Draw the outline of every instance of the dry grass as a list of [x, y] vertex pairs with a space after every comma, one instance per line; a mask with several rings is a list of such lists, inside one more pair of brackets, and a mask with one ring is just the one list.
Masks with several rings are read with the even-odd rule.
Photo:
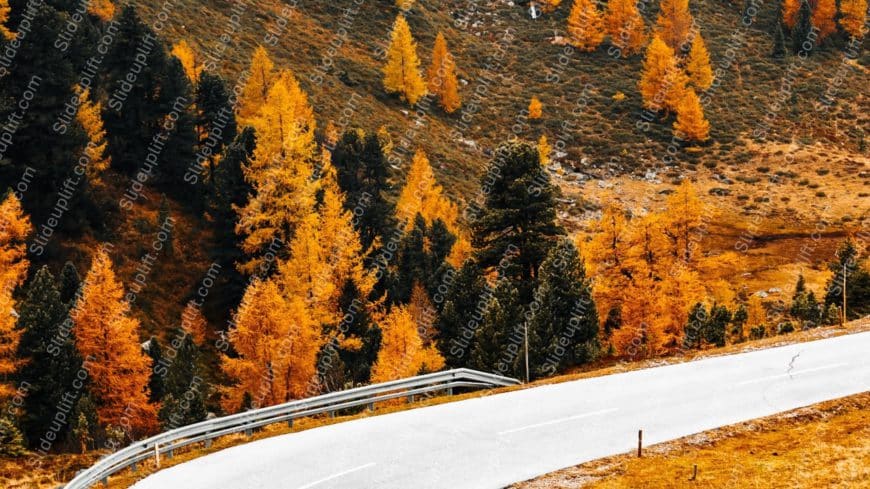
[[[699, 489], [750, 488], [833, 488], [852, 489], [870, 487], [870, 425], [868, 421], [870, 392], [857, 395], [698, 434], [646, 448], [643, 459], [627, 454], [602, 459], [552, 473], [527, 482], [514, 485], [511, 489], [542, 489], [695, 488]], [[692, 479], [693, 467], [697, 465], [697, 477]]]

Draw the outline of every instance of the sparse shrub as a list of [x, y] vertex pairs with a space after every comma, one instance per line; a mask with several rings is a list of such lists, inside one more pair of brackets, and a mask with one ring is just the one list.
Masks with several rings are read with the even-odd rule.
[[821, 169], [817, 169], [816, 172], [819, 176], [823, 176], [829, 174], [830, 172], [830, 170], [825, 168], [819, 168]]
[[795, 330], [794, 325], [789, 321], [785, 321], [787, 322], [780, 323], [777, 327], [777, 334], [784, 334], [793, 332]]
[[771, 170], [769, 169], [771, 168], [764, 166], [756, 168], [758, 169], [756, 170], [761, 173], [767, 173]]
[[815, 195], [816, 197], [820, 197], [821, 198], [826, 197], [826, 193], [823, 191], [817, 191]]

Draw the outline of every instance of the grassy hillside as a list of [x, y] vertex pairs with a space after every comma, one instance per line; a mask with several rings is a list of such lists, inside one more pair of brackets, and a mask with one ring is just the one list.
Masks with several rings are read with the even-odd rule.
[[[623, 59], [609, 54], [606, 43], [595, 53], [582, 53], [562, 44], [570, 2], [564, 2], [554, 13], [532, 20], [525, 7], [502, 1], [418, 1], [407, 15], [425, 68], [436, 33], [442, 30], [457, 61], [464, 108], [449, 116], [432, 104], [417, 111], [384, 92], [381, 83], [384, 44], [398, 9], [392, 0], [374, 0], [358, 5], [351, 0], [290, 4], [268, 0], [241, 9], [230, 2], [183, 0], [176, 3], [163, 34], [172, 41], [187, 39], [204, 59], [219, 48], [221, 34], [230, 33], [231, 42], [216, 66], [233, 82], [258, 43], [266, 44], [277, 65], [293, 69], [310, 95], [321, 128], [330, 120], [338, 124], [374, 130], [385, 125], [397, 146], [396, 155], [406, 164], [414, 148], [424, 147], [448, 192], [459, 202], [474, 197], [479, 176], [494, 146], [512, 135], [534, 140], [544, 133], [558, 152], [553, 170], [565, 196], [560, 219], [572, 230], [581, 232], [603, 203], [614, 199], [639, 212], [657, 207], [674, 183], [685, 177], [695, 180], [705, 193], [707, 204], [718, 208], [706, 248], [728, 251], [749, 234], [752, 250], [732, 277], [752, 289], [791, 286], [799, 269], [807, 268], [811, 286], [820, 287], [828, 275], [819, 266], [829, 258], [847, 228], [866, 217], [870, 179], [863, 132], [868, 125], [868, 99], [861, 87], [870, 83], [866, 51], [844, 64], [844, 40], [829, 41], [804, 62], [794, 55], [779, 61], [771, 57], [777, 2], [758, 3], [756, 16], [742, 17], [742, 2], [692, 2], [692, 11], [706, 41], [717, 77], [704, 110], [712, 126], [711, 141], [701, 149], [672, 146], [671, 119], [653, 122], [644, 130], [638, 85], [643, 55]], [[529, 123], [521, 114], [533, 94], [544, 102], [544, 119]], [[800, 264], [793, 252], [819, 228], [822, 236]], [[151, 0], [142, 2], [143, 19], [154, 19], [161, 3]], [[654, 22], [659, 2], [648, 2], [645, 15], [649, 26]], [[826, 92], [834, 96], [834, 105], [822, 111], [818, 102]], [[230, 16], [236, 13], [240, 20], [234, 34]]]
[[[613, 172], [644, 175], [649, 168], [661, 168], [671, 137], [670, 121], [652, 124], [649, 131], [638, 130], [640, 97], [637, 86], [643, 55], [620, 59], [608, 54], [606, 44], [594, 53], [580, 53], [553, 40], [564, 33], [570, 2], [565, 2], [553, 13], [531, 20], [526, 8], [499, 1], [417, 1], [408, 16], [422, 62], [428, 64], [435, 34], [442, 30], [457, 61], [466, 108], [449, 117], [435, 107], [417, 127], [414, 111], [395, 98], [387, 96], [381, 86], [382, 47], [398, 9], [392, 0], [374, 0], [353, 11], [354, 1], [302, 2], [292, 11], [284, 3], [268, 0], [245, 9], [232, 46], [221, 64], [223, 74], [232, 80], [247, 64], [251, 49], [270, 32], [281, 35], [269, 50], [278, 65], [293, 68], [310, 94], [321, 125], [328, 120], [340, 121], [347, 106], [357, 105], [349, 123], [371, 129], [386, 125], [396, 142], [411, 125], [419, 131], [408, 146], [425, 148], [439, 165], [441, 176], [459, 199], [475, 188], [475, 176], [487, 158], [484, 151], [513, 134], [531, 139], [545, 133], [552, 142], [562, 139], [566, 147], [565, 165], [603, 175]], [[772, 142], [814, 145], [855, 153], [861, 144], [861, 128], [867, 126], [867, 96], [859, 89], [870, 81], [866, 66], [856, 64], [849, 69], [833, 109], [822, 113], [814, 108], [840, 68], [843, 44], [830, 43], [803, 63], [793, 56], [781, 62], [771, 58], [776, 2], [764, 2], [748, 29], [741, 23], [741, 2], [694, 2], [692, 8], [720, 76], [705, 110], [711, 123], [713, 143], [699, 152], [678, 152], [685, 165], [742, 165], [765, 154], [766, 144], [759, 144], [751, 134], [776, 100], [783, 99], [768, 137]], [[180, 0], [164, 33], [172, 40], [186, 38], [202, 53], [214, 50], [230, 16], [233, 3], [202, 0]], [[516, 124], [518, 115], [534, 94], [544, 102], [544, 119], [538, 124]], [[159, 1], [142, 1], [145, 19], [155, 14]], [[648, 2], [647, 21], [652, 24], [659, 2]], [[451, 136], [453, 129], [461, 132], [463, 138], [478, 143], [476, 148]], [[795, 80], [790, 89], [781, 83], [788, 72]], [[321, 83], [311, 80], [326, 67]], [[612, 99], [618, 91], [626, 95], [622, 102]], [[775, 156], [766, 155], [772, 166], [778, 166]], [[330, 44], [340, 46], [329, 56]]]

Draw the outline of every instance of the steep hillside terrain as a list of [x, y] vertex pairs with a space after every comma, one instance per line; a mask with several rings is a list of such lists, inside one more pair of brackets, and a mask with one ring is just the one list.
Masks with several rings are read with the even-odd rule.
[[[235, 80], [257, 44], [265, 45], [279, 66], [293, 69], [310, 95], [321, 129], [329, 120], [342, 127], [387, 128], [396, 145], [394, 164], [400, 176], [415, 148], [424, 147], [452, 198], [463, 203], [475, 197], [480, 173], [494, 146], [513, 135], [534, 141], [545, 134], [555, 150], [554, 172], [565, 194], [561, 218], [572, 230], [582, 230], [603, 203], [615, 199], [640, 212], [655, 207], [683, 176], [697, 181], [719, 217], [710, 224], [711, 248], [732, 250], [742, 238], [754, 251], [734, 276], [757, 289], [790, 286], [796, 274], [769, 273], [789, 263], [800, 268], [787, 239], [806, 239], [818, 227], [823, 228], [820, 239], [805, 259], [813, 267], [829, 259], [844, 230], [866, 217], [870, 178], [864, 132], [868, 126], [866, 85], [870, 82], [865, 51], [851, 52], [843, 40], [828, 42], [805, 60], [792, 55], [780, 61], [771, 57], [777, 2], [750, 2], [747, 12], [739, 1], [693, 2], [691, 9], [708, 45], [716, 78], [703, 107], [711, 125], [711, 141], [702, 147], [684, 148], [672, 142], [671, 120], [649, 120], [642, 110], [638, 86], [643, 54], [623, 59], [610, 53], [606, 43], [594, 53], [583, 53], [563, 43], [570, 2], [565, 2], [554, 12], [532, 20], [527, 7], [504, 1], [416, 2], [407, 15], [422, 63], [427, 66], [436, 32], [443, 31], [458, 66], [464, 108], [449, 116], [431, 102], [415, 110], [382, 90], [383, 50], [397, 9], [391, 0], [283, 3], [269, 0], [245, 7], [229, 2], [185, 0], [174, 3], [164, 34], [171, 40], [187, 39], [204, 59], [219, 51], [221, 35], [230, 33], [231, 41], [225, 55], [211, 59], [228, 79]], [[524, 112], [532, 95], [542, 99], [545, 114], [540, 121], [528, 121]], [[154, 18], [162, 4], [151, 0], [142, 3], [144, 19]], [[643, 2], [648, 26], [655, 21], [659, 2]], [[810, 283], [820, 287], [826, 274], [810, 275]]]

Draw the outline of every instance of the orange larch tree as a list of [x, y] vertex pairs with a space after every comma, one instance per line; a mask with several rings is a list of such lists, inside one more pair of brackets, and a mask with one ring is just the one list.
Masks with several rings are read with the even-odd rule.
[[434, 345], [426, 347], [420, 334], [419, 326], [406, 306], [394, 306], [378, 323], [382, 331], [381, 348], [378, 353], [377, 360], [372, 368], [371, 379], [373, 383], [382, 382], [413, 376], [423, 372], [430, 372], [440, 370], [444, 365], [444, 360]]
[[109, 21], [114, 17], [115, 11], [115, 6], [111, 0], [91, 0], [88, 4], [88, 12], [103, 21]]
[[77, 120], [82, 126], [88, 138], [88, 143], [84, 150], [88, 160], [86, 172], [90, 181], [95, 184], [100, 183], [99, 175], [111, 166], [111, 158], [107, 153], [107, 145], [106, 134], [102, 117], [102, 103], [90, 101], [90, 88], [79, 92], [80, 105], [76, 116]]
[[817, 2], [811, 18], [812, 24], [818, 31], [819, 43], [832, 34], [836, 33], [837, 29], [836, 19], [837, 13], [837, 7], [836, 0], [817, 0]]
[[550, 162], [550, 156], [552, 149], [550, 145], [547, 140], [546, 135], [541, 135], [538, 141], [537, 147], [538, 151], [539, 159], [542, 166], [547, 166]]
[[192, 338], [195, 344], [202, 346], [205, 344], [208, 326], [206, 321], [202, 314], [201, 307], [191, 300], [186, 305], [182, 313], [181, 322], [182, 330]]
[[691, 30], [693, 26], [694, 20], [689, 10], [689, 0], [661, 0], [660, 9], [656, 23], [656, 33], [676, 54], [682, 56], [685, 52], [686, 47], [684, 45], [688, 39]]
[[14, 38], [15, 34], [9, 30], [6, 24], [8, 22], [11, 9], [9, 5], [8, 0], [0, 0], [0, 34], [4, 39], [10, 40]]
[[229, 332], [229, 341], [237, 355], [222, 357], [221, 368], [231, 381], [231, 385], [223, 388], [222, 404], [225, 410], [232, 412], [240, 410], [247, 393], [254, 408], [272, 405], [303, 397], [312, 390], [310, 384], [316, 373], [316, 356], [322, 345], [319, 332], [320, 326], [309, 316], [306, 306], [299, 297], [287, 299], [283, 296], [277, 284], [272, 280], [263, 281], [256, 279], [248, 287], [235, 317], [235, 322]]
[[439, 30], [434, 45], [432, 55], [432, 63], [427, 71], [428, 87], [428, 92], [438, 96], [442, 107], [447, 113], [451, 113], [458, 109], [461, 105], [458, 93], [458, 84], [455, 69], [455, 61], [452, 55], [448, 50], [446, 40]]
[[680, 82], [685, 82], [685, 74], [680, 78], [681, 71], [678, 66], [673, 51], [658, 35], [654, 35], [647, 48], [641, 78], [639, 82], [639, 87], [643, 100], [644, 107], [650, 110], [657, 111], [672, 107], [670, 101], [676, 97]]
[[709, 137], [710, 124], [706, 119], [700, 101], [693, 88], [689, 88], [686, 92], [677, 110], [677, 117], [673, 126], [676, 135], [681, 139], [686, 141], [705, 142]]
[[710, 57], [704, 39], [698, 31], [693, 40], [686, 67], [691, 83], [699, 90], [703, 91], [709, 89], [713, 82], [714, 78], [710, 63]]
[[187, 41], [182, 39], [173, 45], [170, 53], [177, 58], [181, 63], [185, 73], [190, 82], [194, 85], [199, 82], [199, 77], [203, 67], [197, 63], [196, 56], [194, 51]]
[[274, 71], [274, 64], [269, 57], [268, 53], [263, 46], [258, 46], [253, 53], [247, 79], [238, 103], [237, 117], [241, 125], [249, 124], [251, 120], [257, 116], [262, 106], [266, 104], [268, 93], [276, 78]]
[[705, 212], [705, 207], [699, 196], [695, 186], [686, 178], [667, 199], [667, 208], [663, 220], [663, 230], [669, 241], [669, 253], [673, 260], [682, 262], [690, 266], [695, 266], [700, 255], [699, 250], [700, 242], [703, 235], [701, 231]]
[[17, 390], [9, 381], [9, 377], [16, 372], [20, 364], [16, 355], [22, 331], [16, 328], [15, 305], [13, 294], [15, 290], [26, 278], [29, 262], [26, 257], [26, 240], [32, 229], [29, 218], [24, 213], [16, 196], [10, 192], [0, 204], [0, 401], [8, 399]]
[[864, 36], [864, 28], [868, 8], [868, 4], [867, 0], [841, 0], [840, 7], [840, 12], [841, 16], [839, 22], [844, 31], [853, 37], [860, 38]]
[[590, 52], [598, 48], [604, 38], [605, 33], [602, 15], [598, 8], [597, 3], [592, 0], [574, 0], [567, 22], [567, 30], [570, 43], [580, 50]]
[[530, 100], [528, 108], [528, 114], [529, 119], [534, 120], [539, 120], [542, 116], [542, 104], [537, 96], [533, 96]]
[[314, 139], [315, 123], [313, 112], [308, 102], [307, 96], [290, 70], [283, 70], [268, 92], [266, 102], [251, 123], [257, 134], [257, 143], [251, 163], [244, 169], [245, 177], [251, 184], [255, 192], [244, 207], [238, 209], [239, 217], [235, 232], [244, 237], [241, 248], [252, 257], [239, 267], [243, 272], [250, 273], [263, 262], [259, 255], [277, 240], [285, 244], [289, 241], [298, 222], [311, 212], [315, 201], [313, 177], [316, 147]]
[[782, 0], [781, 6], [782, 12], [782, 22], [790, 29], [794, 28], [796, 24], [800, 7], [801, 0]]
[[407, 232], [413, 228], [415, 216], [419, 213], [430, 225], [439, 218], [457, 239], [448, 260], [452, 264], [459, 266], [469, 255], [471, 250], [470, 240], [465, 231], [459, 224], [459, 211], [457, 207], [444, 193], [442, 187], [438, 184], [428, 158], [422, 150], [418, 150], [413, 157], [410, 169], [396, 205], [396, 215], [403, 228]]
[[550, 13], [556, 10], [560, 4], [561, 4], [562, 0], [542, 0], [542, 10], [545, 12]]
[[89, 376], [88, 390], [95, 404], [99, 422], [104, 426], [112, 426], [119, 429], [131, 428], [133, 437], [153, 431], [157, 425], [156, 406], [150, 404], [148, 387], [150, 376], [151, 360], [142, 349], [138, 332], [140, 322], [131, 316], [129, 304], [125, 299], [123, 287], [114, 274], [110, 258], [104, 250], [100, 248], [95, 254], [92, 265], [85, 279], [81, 295], [71, 313], [74, 326], [75, 343]]
[[390, 36], [391, 40], [387, 53], [387, 61], [383, 69], [384, 78], [383, 83], [388, 93], [397, 93], [411, 105], [415, 105], [418, 100], [426, 94], [426, 85], [420, 73], [419, 62], [416, 50], [416, 45], [405, 17], [400, 13], [396, 19]]
[[610, 37], [611, 44], [619, 49], [621, 55], [625, 57], [637, 53], [642, 49], [646, 39], [646, 32], [644, 20], [637, 7], [637, 2], [633, 0], [610, 0], [607, 4], [605, 23], [607, 32]]

